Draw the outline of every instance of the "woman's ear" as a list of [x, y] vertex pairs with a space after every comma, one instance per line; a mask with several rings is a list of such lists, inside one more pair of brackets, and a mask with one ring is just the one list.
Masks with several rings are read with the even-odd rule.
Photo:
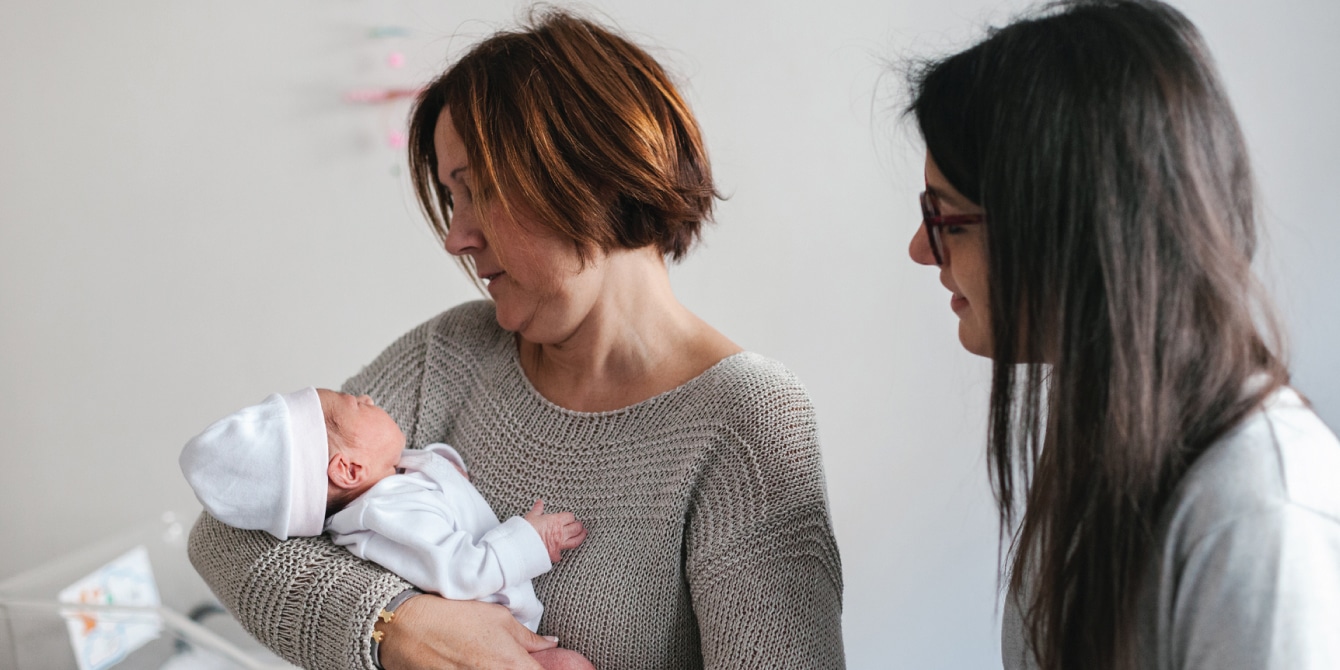
[[342, 452], [337, 452], [329, 461], [327, 474], [330, 482], [340, 489], [345, 490], [352, 490], [358, 488], [366, 478], [367, 474], [366, 469], [363, 465], [351, 459]]

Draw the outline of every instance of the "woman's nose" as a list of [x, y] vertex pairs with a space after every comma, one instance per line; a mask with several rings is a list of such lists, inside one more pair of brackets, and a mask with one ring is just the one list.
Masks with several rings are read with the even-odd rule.
[[918, 226], [909, 246], [909, 255], [914, 262], [925, 265], [936, 265], [936, 260], [933, 252], [931, 248], [927, 230], [925, 225]]
[[473, 212], [466, 211], [469, 208], [458, 208], [452, 215], [445, 240], [446, 249], [450, 254], [459, 256], [477, 253], [482, 250], [485, 245], [485, 239], [481, 230], [474, 218]]

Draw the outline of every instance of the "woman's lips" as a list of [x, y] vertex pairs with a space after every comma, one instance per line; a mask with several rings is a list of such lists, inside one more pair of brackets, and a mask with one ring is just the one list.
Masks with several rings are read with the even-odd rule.
[[957, 313], [966, 308], [970, 302], [964, 297], [957, 294], [952, 294], [950, 306], [952, 310]]
[[480, 279], [484, 281], [486, 285], [491, 284], [493, 280], [494, 280], [505, 273], [500, 271], [500, 272], [485, 274], [480, 275]]

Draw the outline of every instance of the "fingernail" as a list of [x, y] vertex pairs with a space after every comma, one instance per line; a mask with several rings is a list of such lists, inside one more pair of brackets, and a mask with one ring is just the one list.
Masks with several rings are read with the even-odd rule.
[[559, 639], [555, 636], [544, 636], [544, 639], [554, 643], [558, 643]]

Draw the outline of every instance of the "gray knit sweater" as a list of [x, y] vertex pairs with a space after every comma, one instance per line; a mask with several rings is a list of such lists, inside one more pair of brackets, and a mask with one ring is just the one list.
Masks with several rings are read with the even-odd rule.
[[[589, 538], [533, 583], [545, 610], [539, 631], [586, 655], [601, 670], [725, 668], [843, 668], [841, 616], [842, 575], [830, 523], [813, 408], [800, 382], [778, 363], [752, 353], [734, 354], [678, 388], [618, 411], [578, 413], [551, 404], [533, 389], [520, 367], [513, 335], [497, 327], [491, 302], [473, 302], [451, 309], [406, 334], [345, 385], [344, 391], [369, 394], [396, 418], [413, 448], [440, 441], [456, 446], [470, 467], [472, 480], [500, 518], [524, 513], [539, 496], [549, 511], [571, 511], [587, 526]], [[369, 638], [376, 610], [408, 585], [376, 565], [360, 561], [322, 537], [279, 542], [265, 533], [231, 529], [205, 514], [191, 533], [190, 559], [224, 603], [251, 633], [289, 661], [308, 668], [369, 668]]]

